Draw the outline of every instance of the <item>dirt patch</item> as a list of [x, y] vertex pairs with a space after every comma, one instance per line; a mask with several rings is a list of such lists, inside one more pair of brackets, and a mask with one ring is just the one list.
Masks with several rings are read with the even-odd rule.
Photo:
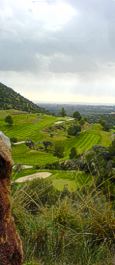
[[44, 179], [52, 175], [52, 173], [48, 172], [40, 172], [30, 175], [19, 178], [16, 180], [15, 179], [15, 183], [22, 183], [27, 181], [31, 181], [38, 178], [43, 178]]

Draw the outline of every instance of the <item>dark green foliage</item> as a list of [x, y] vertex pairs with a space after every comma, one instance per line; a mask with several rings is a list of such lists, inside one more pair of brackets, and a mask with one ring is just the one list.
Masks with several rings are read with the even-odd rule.
[[13, 120], [11, 115], [9, 115], [5, 117], [5, 122], [8, 124], [6, 125], [12, 126], [13, 124]]
[[[47, 265], [71, 265], [88, 265], [108, 265], [112, 264], [112, 261], [114, 245], [114, 234], [115, 230], [114, 221], [114, 210], [111, 204], [101, 192], [96, 191], [95, 187], [90, 190], [88, 188], [84, 190], [80, 190], [70, 194], [70, 192], [66, 189], [60, 193], [56, 192], [49, 181], [45, 180], [37, 180], [30, 184], [13, 189], [12, 194], [13, 196], [12, 201], [14, 218], [21, 235], [23, 242], [25, 257], [25, 262], [30, 262], [24, 264], [30, 264], [35, 265], [38, 260], [38, 265], [42, 264]], [[33, 264], [29, 261], [33, 260]]]
[[73, 114], [73, 118], [74, 118], [80, 121], [82, 117], [81, 116], [79, 112], [77, 111], [76, 110]]
[[114, 195], [115, 190], [114, 189], [113, 184], [115, 180], [115, 177], [114, 172], [112, 167], [113, 163], [111, 155], [107, 148], [100, 146], [94, 146], [93, 149], [85, 153], [83, 157], [84, 157], [85, 166], [83, 168], [86, 172], [90, 172], [90, 174], [94, 176], [95, 182], [97, 189], [102, 189], [105, 194], [108, 194], [108, 189], [110, 193], [109, 198], [112, 200], [114, 200], [115, 196]]
[[50, 141], [43, 141], [43, 144], [46, 152], [48, 149], [48, 147], [52, 147], [53, 145], [54, 144]]
[[28, 139], [28, 141], [27, 139], [25, 143], [26, 145], [27, 146], [31, 149], [35, 149], [35, 143], [31, 140]]
[[79, 122], [82, 127], [85, 123], [86, 121], [86, 119], [85, 118], [81, 118], [81, 120]]
[[70, 151], [69, 157], [71, 158], [69, 159], [76, 159], [78, 156], [77, 151], [75, 147], [72, 147]]
[[60, 115], [63, 117], [67, 116], [66, 115], [66, 113], [64, 108], [63, 106], [60, 112]]
[[111, 146], [109, 147], [109, 151], [111, 155], [111, 156], [115, 156], [115, 138], [112, 142]]
[[0, 109], [14, 109], [30, 112], [45, 112], [43, 108], [41, 108], [32, 102], [22, 96], [14, 91], [14, 90], [8, 87], [1, 83], [0, 84]]
[[62, 169], [61, 168], [59, 162], [60, 161], [57, 161], [52, 163], [48, 163], [45, 165], [45, 169], [56, 170]]
[[110, 127], [108, 122], [106, 120], [102, 119], [99, 121], [103, 128], [103, 130], [108, 131], [109, 131]]
[[64, 147], [62, 143], [58, 142], [56, 144], [55, 142], [54, 151], [54, 155], [60, 158], [64, 157]]
[[68, 135], [75, 136], [79, 134], [81, 130], [81, 126], [80, 125], [76, 125], [75, 124], [71, 125], [68, 129]]
[[11, 143], [15, 143], [19, 140], [15, 137], [11, 137], [10, 139]]
[[[30, 197], [30, 201], [28, 205], [27, 206], [27, 210], [32, 213], [35, 214], [37, 214], [41, 205], [44, 206], [48, 205], [50, 206], [55, 204], [58, 198], [59, 192], [56, 190], [54, 188], [51, 181], [40, 179], [36, 180], [35, 180], [31, 182], [30, 182], [25, 186], [24, 191]], [[32, 192], [33, 191], [35, 192]]]

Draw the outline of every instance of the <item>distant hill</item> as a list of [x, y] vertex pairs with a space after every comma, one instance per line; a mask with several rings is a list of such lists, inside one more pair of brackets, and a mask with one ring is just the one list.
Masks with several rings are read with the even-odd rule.
[[41, 107], [40, 109], [40, 107], [29, 100], [25, 98], [18, 93], [16, 92], [12, 89], [1, 83], [0, 84], [0, 108], [1, 110], [8, 109], [15, 109], [23, 111], [31, 112], [35, 113], [36, 112], [45, 112], [45, 109]]

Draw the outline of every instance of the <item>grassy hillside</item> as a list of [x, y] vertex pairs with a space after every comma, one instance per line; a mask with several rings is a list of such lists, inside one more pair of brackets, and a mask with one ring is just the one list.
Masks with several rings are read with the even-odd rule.
[[80, 135], [76, 137], [73, 137], [73, 139], [68, 139], [65, 144], [66, 146], [66, 151], [68, 155], [71, 146], [75, 146], [77, 148], [78, 152], [79, 153], [83, 153], [83, 152], [88, 150], [92, 148], [92, 146], [99, 144], [105, 146], [106, 146], [110, 145], [111, 141], [111, 134], [112, 133], [103, 131], [101, 126], [96, 124], [95, 126], [95, 124], [88, 127], [87, 130], [83, 131], [82, 131]]
[[44, 136], [41, 130], [46, 127], [48, 126], [57, 120], [56, 118], [52, 116], [48, 116], [40, 113], [41, 114], [31, 114], [23, 113], [11, 110], [10, 113], [12, 116], [14, 123], [15, 124], [11, 127], [7, 126], [6, 125], [4, 121], [5, 115], [6, 117], [9, 113], [9, 111], [0, 111], [0, 119], [1, 129], [10, 137], [17, 137], [18, 141], [25, 140], [28, 138], [30, 138], [33, 140], [37, 141], [41, 139], [43, 139]]
[[[100, 125], [86, 125], [82, 128], [82, 132], [77, 136], [73, 136], [68, 138], [67, 131], [67, 127], [73, 122], [66, 119], [68, 118], [63, 118], [64, 129], [55, 127], [57, 122], [63, 119], [60, 117], [49, 116], [44, 114], [26, 114], [12, 110], [10, 110], [10, 113], [12, 116], [14, 122], [13, 126], [9, 126], [5, 124], [4, 118], [9, 112], [9, 111], [0, 111], [0, 128], [4, 133], [10, 137], [16, 137], [18, 141], [24, 141], [28, 139], [32, 140], [39, 145], [42, 145], [42, 141], [46, 140], [51, 141], [54, 145], [56, 141], [57, 142], [61, 142], [64, 146], [65, 150], [64, 155], [64, 159], [68, 159], [71, 147], [74, 146], [77, 148], [78, 153], [82, 153], [90, 149], [94, 145], [98, 144], [102, 145], [107, 146], [111, 143], [111, 133], [103, 131]], [[25, 144], [20, 144], [22, 145], [13, 146], [13, 157], [15, 162], [24, 164], [44, 166], [47, 163], [53, 162], [57, 160], [57, 159], [52, 152], [47, 152], [43, 150], [42, 151], [38, 150], [32, 150], [28, 148]], [[51, 132], [53, 132], [53, 137], [51, 136]]]
[[43, 108], [38, 107], [38, 106], [29, 100], [25, 98], [24, 97], [17, 93], [12, 89], [4, 85], [5, 84], [0, 83], [0, 109], [14, 109], [30, 112], [38, 112], [43, 111]]
[[83, 189], [81, 188], [89, 186], [92, 181], [92, 176], [89, 175], [83, 172], [79, 171], [54, 171], [53, 173], [52, 171], [52, 176], [48, 178], [52, 181], [53, 186], [58, 190], [61, 191], [63, 191], [64, 188], [66, 188], [70, 191], [73, 192], [77, 189]]
[[[17, 184], [12, 181], [12, 209], [17, 228], [20, 233], [23, 244], [25, 258], [24, 265], [83, 265], [108, 265], [112, 264], [114, 256], [114, 215], [113, 202], [110, 201], [111, 187], [108, 178], [103, 180], [106, 186], [105, 192], [101, 186], [103, 182], [96, 185], [97, 176], [92, 174], [92, 171], [68, 170], [53, 170], [46, 170], [52, 174], [46, 179], [37, 179], [33, 181]], [[12, 148], [13, 159], [16, 164], [29, 165], [33, 166], [32, 168], [19, 170], [14, 170], [12, 178], [14, 180], [20, 177], [29, 175], [44, 170], [46, 164], [61, 160], [67, 160], [72, 146], [76, 147], [78, 153], [81, 154], [90, 149], [95, 145], [109, 146], [112, 139], [112, 132], [105, 132], [99, 124], [83, 124], [82, 129], [80, 134], [76, 136], [70, 136], [67, 132], [69, 126], [74, 122], [66, 117], [64, 118], [51, 116], [39, 113], [37, 114], [29, 114], [14, 110], [8, 110], [4, 111], [0, 111], [0, 130], [10, 137], [16, 137], [19, 145], [13, 145]], [[45, 151], [43, 144], [43, 140], [53, 142], [53, 147], [57, 141], [64, 145], [64, 157], [60, 159], [54, 156], [52, 149]], [[28, 139], [32, 140], [38, 147], [42, 147], [42, 149], [31, 149], [24, 143], [19, 144], [20, 141], [25, 141]], [[9, 113], [13, 120], [13, 126], [8, 126], [5, 122], [5, 118]], [[99, 156], [99, 160], [103, 159], [100, 168], [106, 170], [103, 157]]]

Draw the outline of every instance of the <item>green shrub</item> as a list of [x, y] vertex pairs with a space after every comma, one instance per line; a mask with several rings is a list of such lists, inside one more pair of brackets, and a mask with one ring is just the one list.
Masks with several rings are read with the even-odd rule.
[[75, 136], [79, 134], [81, 130], [81, 126], [79, 125], [71, 125], [68, 129], [68, 135]]
[[12, 126], [13, 124], [13, 119], [11, 115], [7, 115], [5, 118], [5, 123], [6, 121], [7, 125]]
[[55, 265], [53, 264], [62, 265], [64, 264], [69, 265], [108, 265], [112, 264], [112, 257], [113, 255], [112, 250], [114, 246], [115, 225], [114, 210], [112, 205], [102, 193], [97, 191], [94, 183], [94, 187], [86, 188], [85, 191], [82, 189], [70, 194], [66, 193], [66, 197], [61, 196], [62, 192], [57, 194], [50, 183], [45, 180], [40, 180], [42, 181], [33, 182], [23, 186], [18, 185], [12, 192], [12, 204], [14, 217], [17, 227], [20, 232], [23, 243], [25, 256], [25, 265]]
[[60, 158], [63, 158], [64, 156], [64, 147], [62, 143], [57, 143], [59, 142], [55, 143], [54, 150], [54, 155]]
[[15, 137], [11, 137], [10, 139], [11, 143], [17, 143], [18, 139]]
[[72, 147], [70, 151], [69, 158], [72, 159], [76, 159], [78, 156], [77, 151], [75, 147]]

